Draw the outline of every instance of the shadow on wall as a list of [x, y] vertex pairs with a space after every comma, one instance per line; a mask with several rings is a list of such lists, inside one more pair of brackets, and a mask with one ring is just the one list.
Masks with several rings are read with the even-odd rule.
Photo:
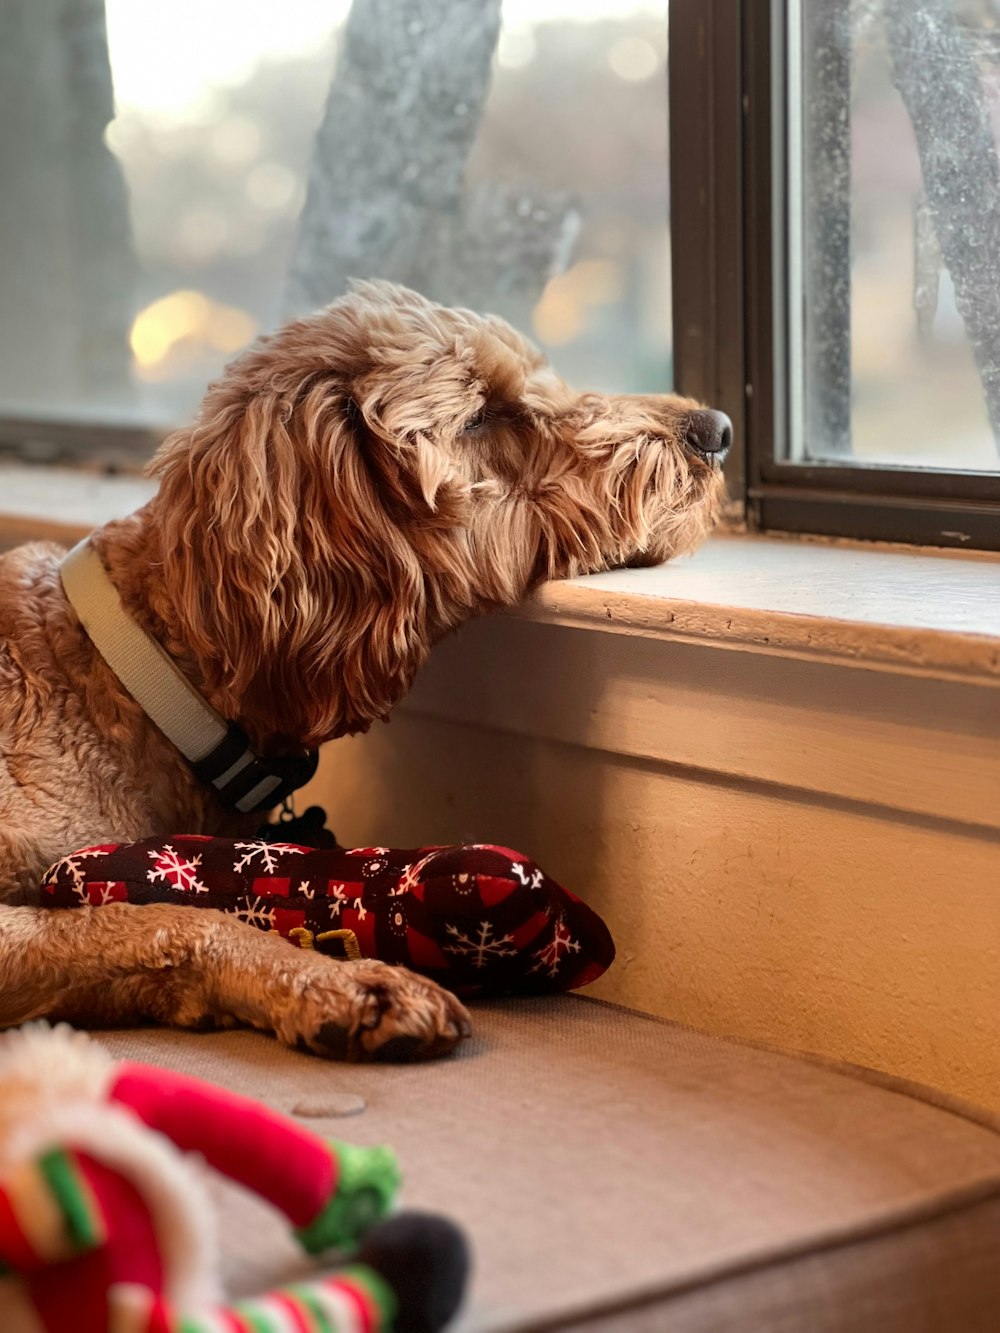
[[[722, 854], [720, 828], [699, 814], [701, 783], [683, 783], [653, 760], [613, 753], [621, 729], [641, 748], [648, 699], [663, 687], [660, 645], [522, 623], [479, 622], [439, 646], [409, 699], [388, 725], [326, 747], [316, 780], [300, 799], [324, 803], [342, 844], [416, 846], [429, 843], [491, 842], [522, 850], [607, 919], [620, 947], [610, 993], [618, 994], [627, 971], [642, 970], [645, 989], [663, 990], [662, 964], [681, 932], [674, 917], [708, 894], [721, 898], [722, 888], [708, 868]], [[717, 931], [729, 932], [729, 917], [711, 910]], [[701, 666], [685, 662], [693, 686]], [[673, 894], [679, 876], [685, 880], [684, 895]], [[586, 733], [585, 746], [569, 739]], [[609, 665], [608, 651], [622, 658]]]
[[[508, 716], [528, 694], [551, 715], [597, 715], [608, 683], [605, 666], [579, 658], [567, 668], [562, 654], [522, 654], [512, 649], [498, 665], [491, 643], [496, 626], [476, 623], [438, 647], [413, 692], [388, 725], [375, 724], [368, 734], [335, 742], [324, 748], [317, 777], [298, 799], [300, 809], [311, 799], [324, 805], [340, 842], [350, 845], [418, 846], [433, 843], [486, 842], [513, 847], [542, 864], [554, 877], [603, 912], [598, 886], [606, 879], [608, 849], [626, 835], [639, 840], [643, 831], [606, 798], [606, 764], [619, 762], [611, 755], [596, 756], [580, 747], [555, 744], [546, 736], [527, 735], [528, 719]], [[443, 720], [445, 707], [453, 719]], [[497, 727], [496, 717], [509, 719]]]

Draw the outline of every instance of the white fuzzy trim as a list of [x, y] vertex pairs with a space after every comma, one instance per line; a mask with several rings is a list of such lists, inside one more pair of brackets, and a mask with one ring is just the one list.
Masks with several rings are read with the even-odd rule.
[[146, 1127], [132, 1112], [107, 1101], [106, 1096], [116, 1065], [102, 1048], [71, 1029], [34, 1026], [0, 1038], [0, 1175], [54, 1147], [79, 1149], [119, 1172], [135, 1186], [149, 1207], [165, 1267], [165, 1295], [182, 1310], [219, 1300], [217, 1240], [211, 1203], [193, 1167], [166, 1137]]
[[36, 1106], [70, 1100], [97, 1103], [105, 1100], [114, 1074], [114, 1062], [105, 1050], [88, 1037], [64, 1024], [52, 1028], [44, 1023], [35, 1023], [0, 1035], [0, 1164], [3, 1159], [5, 1142], [10, 1131], [32, 1115]]

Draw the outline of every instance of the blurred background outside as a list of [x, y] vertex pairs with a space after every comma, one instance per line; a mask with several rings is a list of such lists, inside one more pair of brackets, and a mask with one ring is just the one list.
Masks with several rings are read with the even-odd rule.
[[[239, 349], [291, 313], [288, 283], [321, 119], [343, 41], [350, 0], [42, 0], [0, 12], [0, 165], [11, 188], [0, 192], [0, 415], [169, 427], [190, 418], [207, 384]], [[672, 383], [667, 91], [667, 0], [504, 0], [488, 98], [464, 174], [468, 189], [484, 183], [523, 192], [527, 217], [539, 193], [560, 192], [572, 202], [557, 272], [534, 291], [498, 289], [493, 306], [541, 342], [564, 377], [583, 388], [664, 392]], [[807, 273], [804, 304], [817, 283], [850, 283], [851, 443], [856, 460], [994, 469], [999, 465], [980, 382], [947, 273], [917, 236], [921, 173], [912, 127], [893, 81], [875, 2], [858, 5], [851, 31], [851, 253], [848, 271]], [[99, 151], [80, 138], [81, 106], [100, 97], [100, 50], [83, 23], [68, 48], [56, 12], [75, 8], [106, 19], [112, 94]], [[991, 0], [981, 0], [965, 27], [976, 36], [984, 96], [1000, 139], [1000, 37]], [[918, 319], [914, 294], [921, 285], [936, 295]], [[804, 193], [824, 164], [805, 161], [801, 181]], [[395, 0], [402, 32], [414, 7]], [[388, 149], [377, 137], [363, 146], [374, 158]], [[805, 453], [823, 457], [823, 441], [805, 441]], [[80, 238], [79, 213], [94, 234]]]

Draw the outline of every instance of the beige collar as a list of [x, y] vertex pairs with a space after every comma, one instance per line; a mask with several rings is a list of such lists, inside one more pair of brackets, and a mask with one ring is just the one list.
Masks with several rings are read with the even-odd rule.
[[267, 758], [254, 751], [242, 729], [222, 718], [190, 683], [161, 645], [130, 617], [89, 538], [79, 543], [61, 562], [60, 575], [65, 594], [97, 650], [131, 696], [166, 737], [183, 754], [199, 778], [212, 785], [223, 804], [242, 813], [261, 812], [273, 808], [311, 778], [318, 762], [316, 752]]

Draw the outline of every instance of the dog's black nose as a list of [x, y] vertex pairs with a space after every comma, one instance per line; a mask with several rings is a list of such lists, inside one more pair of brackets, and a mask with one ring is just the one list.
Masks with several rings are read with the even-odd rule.
[[730, 418], [721, 411], [706, 409], [696, 411], [690, 414], [685, 432], [685, 443], [705, 459], [722, 461], [731, 448], [733, 432]]

